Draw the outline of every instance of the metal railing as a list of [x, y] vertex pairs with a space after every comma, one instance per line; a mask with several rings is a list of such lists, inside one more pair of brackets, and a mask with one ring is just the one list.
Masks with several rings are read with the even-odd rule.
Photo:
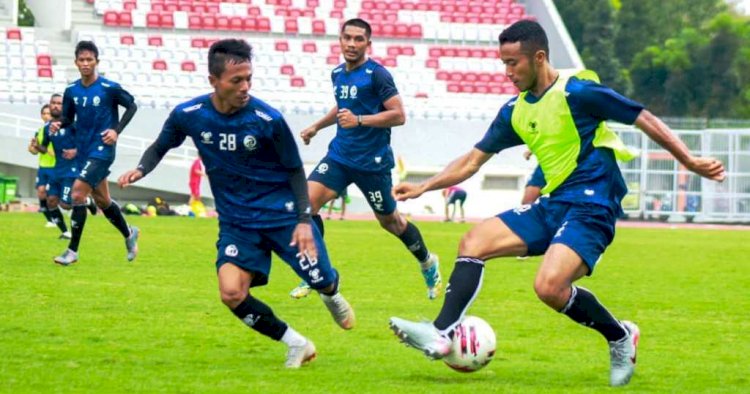
[[[37, 118], [24, 117], [8, 113], [0, 113], [0, 135], [26, 139], [30, 139], [41, 125], [41, 120]], [[133, 151], [140, 156], [154, 141], [150, 139], [123, 134], [118, 137], [118, 149], [127, 149]], [[196, 158], [198, 153], [195, 147], [187, 144], [171, 150], [164, 157], [168, 159], [190, 162]]]
[[723, 161], [726, 171], [726, 181], [719, 183], [704, 179], [692, 173], [679, 163], [667, 152], [647, 137], [639, 130], [632, 127], [615, 126], [625, 144], [640, 151], [639, 157], [630, 162], [619, 164], [629, 189], [629, 194], [623, 199], [623, 208], [629, 216], [665, 220], [679, 220], [713, 222], [750, 221], [750, 129], [681, 130], [676, 132], [693, 154], [717, 158]]

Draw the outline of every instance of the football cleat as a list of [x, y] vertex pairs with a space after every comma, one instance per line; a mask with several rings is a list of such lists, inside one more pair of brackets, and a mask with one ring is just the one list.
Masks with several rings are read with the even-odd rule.
[[45, 228], [54, 228], [52, 227], [56, 228], [57, 226], [54, 222], [50, 221], [48, 221], [47, 223], [46, 221]]
[[58, 239], [63, 240], [70, 240], [72, 236], [72, 235], [70, 231], [65, 231], [67, 232], [63, 232], [58, 238]]
[[55, 263], [65, 266], [70, 265], [78, 261], [78, 253], [69, 249], [65, 249], [67, 250], [61, 255], [53, 258]]
[[313, 343], [309, 340], [307, 340], [304, 345], [298, 346], [288, 346], [287, 356], [285, 364], [286, 368], [298, 368], [302, 365], [309, 362], [314, 360], [316, 357], [316, 349]]
[[320, 297], [336, 322], [341, 328], [348, 330], [353, 328], [355, 323], [355, 315], [353, 309], [344, 297], [340, 293], [330, 296], [320, 293]]
[[126, 237], [125, 243], [127, 251], [127, 260], [132, 261], [136, 258], [138, 251], [137, 241], [139, 236], [139, 231], [138, 227], [130, 226], [130, 236]]
[[627, 321], [621, 321], [627, 332], [627, 336], [619, 341], [609, 342], [611, 371], [610, 372], [610, 385], [615, 387], [628, 384], [634, 372], [636, 361], [636, 353], [640, 335], [639, 328], [634, 323]]
[[441, 335], [431, 322], [413, 322], [396, 317], [391, 317], [389, 325], [394, 334], [400, 338], [401, 342], [422, 352], [428, 357], [432, 359], [440, 359], [448, 355], [451, 351], [451, 340]]
[[92, 215], [96, 215], [98, 211], [98, 209], [94, 199], [90, 197], [87, 197], [87, 201], [86, 206], [89, 211]]
[[312, 289], [308, 283], [303, 280], [303, 281], [289, 293], [292, 298], [299, 299], [306, 297], [312, 292]]
[[426, 270], [422, 270], [422, 276], [424, 277], [425, 283], [427, 287], [427, 295], [430, 300], [434, 299], [438, 297], [440, 293], [442, 286], [442, 282], [441, 275], [439, 269], [439, 261], [437, 255], [431, 253], [427, 261], [431, 261], [432, 263], [431, 267]]

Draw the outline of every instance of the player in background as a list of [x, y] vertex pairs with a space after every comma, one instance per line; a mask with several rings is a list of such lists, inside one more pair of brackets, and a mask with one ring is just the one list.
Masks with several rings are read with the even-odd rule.
[[189, 178], [189, 182], [190, 194], [189, 204], [192, 208], [193, 203], [201, 203], [201, 180], [205, 173], [205, 168], [201, 159], [200, 155], [193, 161], [191, 166]]
[[[80, 41], [75, 48], [75, 63], [80, 73], [81, 78], [68, 86], [63, 94], [63, 112], [61, 121], [51, 122], [50, 132], [55, 133], [60, 129], [73, 125], [76, 149], [77, 165], [80, 172], [74, 183], [72, 192], [71, 239], [66, 251], [54, 258], [55, 262], [62, 265], [69, 265], [78, 261], [78, 250], [86, 219], [86, 200], [89, 195], [93, 196], [96, 204], [107, 218], [125, 239], [128, 262], [136, 258], [139, 229], [128, 225], [118, 204], [110, 198], [107, 177], [110, 173], [109, 169], [115, 158], [116, 143], [119, 136], [135, 114], [137, 107], [132, 96], [117, 83], [98, 75], [96, 68], [99, 54], [97, 46], [92, 41]], [[122, 117], [118, 119], [120, 106], [127, 108]]]
[[[77, 174], [75, 155], [75, 144], [72, 131], [68, 128], [62, 128], [52, 134], [49, 122], [43, 128], [42, 140], [38, 148], [41, 153], [54, 149], [55, 165], [49, 176], [47, 186], [47, 197], [49, 214], [52, 220], [61, 231], [60, 239], [70, 239], [71, 235], [64, 220], [60, 207], [71, 209], [70, 193]], [[62, 111], [62, 94], [52, 94], [49, 105], [51, 116], [51, 121], [59, 121]]]
[[[447, 222], [454, 221], [456, 210], [460, 209], [460, 220], [463, 224], [465, 220], [464, 204], [467, 197], [467, 192], [461, 188], [456, 186], [452, 186], [442, 190], [442, 193], [445, 200], [445, 216], [444, 221]], [[452, 212], [450, 210], [450, 206], [454, 206]]]
[[336, 135], [329, 146], [328, 154], [322, 159], [308, 178], [313, 219], [324, 234], [323, 221], [318, 213], [324, 204], [336, 198], [352, 182], [362, 191], [382, 228], [399, 238], [419, 263], [427, 288], [428, 298], [433, 299], [440, 293], [441, 281], [437, 256], [430, 253], [418, 228], [399, 213], [390, 190], [392, 186], [391, 170], [394, 166], [394, 158], [390, 143], [391, 128], [405, 124], [405, 116], [400, 95], [389, 72], [381, 65], [368, 58], [366, 54], [371, 45], [371, 26], [363, 19], [350, 19], [342, 25], [339, 41], [345, 62], [334, 69], [331, 76], [336, 104], [326, 115], [300, 133], [302, 139], [307, 146], [321, 129], [336, 125]]
[[263, 101], [249, 94], [252, 77], [252, 48], [243, 40], [226, 39], [218, 41], [210, 47], [208, 57], [209, 79], [214, 91], [181, 104], [172, 111], [156, 141], [146, 150], [137, 168], [127, 172], [119, 178], [120, 187], [128, 186], [150, 173], [169, 150], [182, 144], [188, 136], [192, 139], [203, 160], [219, 214], [219, 235], [216, 264], [221, 300], [245, 324], [259, 333], [288, 346], [286, 367], [297, 368], [315, 357], [316, 352], [314, 344], [276, 316], [269, 306], [253, 296], [250, 288], [265, 285], [269, 277], [272, 251], [318, 291], [322, 300], [340, 327], [351, 330], [355, 318], [351, 307], [338, 290], [339, 277], [337, 271], [331, 266], [322, 236], [311, 223], [310, 207], [304, 170], [294, 137], [282, 115]]
[[615, 158], [628, 160], [633, 157], [616, 134], [606, 126], [605, 120], [634, 124], [671, 154], [688, 169], [706, 178], [721, 181], [725, 177], [723, 164], [719, 160], [693, 156], [683, 142], [678, 139], [664, 123], [641, 105], [598, 83], [596, 75], [588, 70], [569, 76], [553, 68], [549, 62], [549, 51], [546, 33], [536, 21], [522, 20], [508, 27], [499, 35], [500, 53], [508, 77], [521, 93], [503, 106], [482, 140], [469, 152], [450, 163], [442, 172], [420, 184], [403, 183], [393, 188], [398, 200], [414, 199], [427, 191], [448, 187], [468, 179], [498, 151], [525, 143], [537, 158], [547, 181], [542, 193], [550, 195], [537, 203], [506, 211], [475, 226], [461, 240], [456, 262], [441, 311], [434, 322], [412, 322], [393, 316], [390, 327], [406, 343], [433, 358], [441, 358], [449, 353], [452, 333], [481, 288], [485, 262], [496, 257], [528, 255], [544, 255], [533, 287], [539, 299], [552, 309], [569, 317], [574, 321], [599, 332], [608, 342], [610, 350], [610, 385], [615, 386], [627, 385], [634, 372], [637, 346], [640, 334], [638, 327], [633, 323], [616, 319], [589, 290], [572, 283], [592, 273], [599, 258], [613, 239], [616, 219], [622, 211], [621, 200], [628, 190]]
[[[47, 201], [46, 186], [49, 176], [55, 164], [55, 157], [53, 152], [40, 152], [39, 147], [42, 137], [44, 125], [37, 130], [37, 131], [31, 139], [27, 149], [32, 155], [39, 155], [39, 161], [35, 185], [39, 202], [39, 212], [43, 214], [47, 222], [45, 227], [56, 227], [49, 214]], [[49, 104], [44, 104], [41, 109], [40, 114], [41, 118], [45, 125], [51, 119]]]

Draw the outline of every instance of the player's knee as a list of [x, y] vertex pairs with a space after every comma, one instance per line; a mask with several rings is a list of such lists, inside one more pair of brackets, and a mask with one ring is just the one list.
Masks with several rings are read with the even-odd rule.
[[549, 306], [555, 309], [559, 309], [563, 307], [568, 300], [564, 297], [566, 291], [570, 286], [566, 286], [554, 278], [544, 275], [538, 275], [534, 284], [534, 290], [540, 300]]
[[485, 255], [484, 250], [487, 244], [483, 238], [480, 234], [474, 231], [470, 231], [464, 235], [459, 244], [459, 256], [471, 256], [480, 257]]
[[86, 203], [86, 198], [87, 194], [83, 191], [74, 189], [71, 193], [71, 201], [72, 199], [74, 205], [82, 205]]
[[399, 216], [394, 214], [378, 217], [379, 223], [382, 228], [391, 233], [397, 236], [401, 235], [405, 230], [406, 224], [405, 219], [402, 224]]
[[247, 293], [242, 291], [238, 288], [228, 288], [226, 289], [221, 289], [220, 293], [221, 301], [228, 307], [233, 309], [243, 301], [247, 297]]
[[48, 208], [53, 210], [57, 208], [59, 204], [59, 199], [55, 197], [48, 197], [47, 200], [47, 204]]

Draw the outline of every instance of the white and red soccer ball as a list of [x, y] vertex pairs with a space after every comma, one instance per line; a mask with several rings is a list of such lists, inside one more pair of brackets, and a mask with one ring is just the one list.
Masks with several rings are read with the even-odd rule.
[[479, 317], [473, 316], [466, 316], [456, 328], [453, 336], [450, 354], [443, 358], [444, 362], [453, 369], [462, 372], [474, 372], [484, 367], [493, 359], [496, 348], [496, 337], [494, 331], [488, 323]]

